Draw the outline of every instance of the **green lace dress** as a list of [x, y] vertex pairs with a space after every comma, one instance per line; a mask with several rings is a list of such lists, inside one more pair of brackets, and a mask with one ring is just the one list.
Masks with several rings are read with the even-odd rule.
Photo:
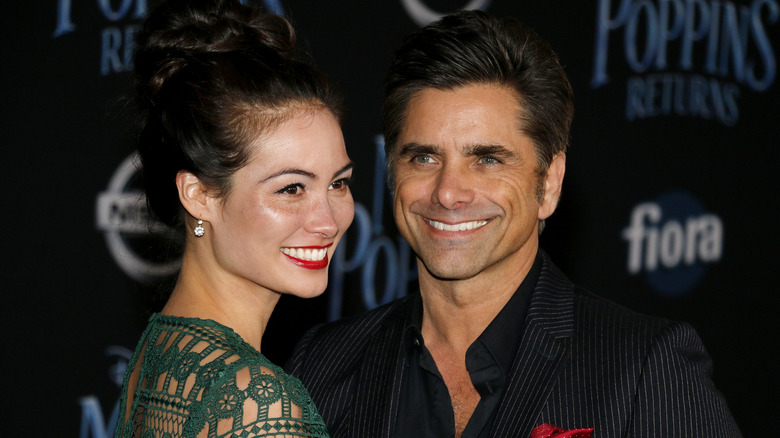
[[328, 437], [325, 425], [310, 397], [300, 381], [272, 363], [231, 329], [214, 321], [154, 314], [130, 362], [124, 381], [119, 417], [115, 437], [161, 438], [176, 437]]

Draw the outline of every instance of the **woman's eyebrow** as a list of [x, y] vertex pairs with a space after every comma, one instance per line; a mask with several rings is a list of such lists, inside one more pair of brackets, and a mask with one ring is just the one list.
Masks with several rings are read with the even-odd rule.
[[279, 171], [269, 176], [260, 182], [266, 182], [270, 180], [281, 176], [290, 174], [299, 175], [307, 177], [311, 179], [317, 179], [316, 175], [310, 172], [301, 169], [295, 168], [287, 168]]
[[354, 163], [350, 162], [342, 168], [341, 169], [334, 173], [333, 178], [336, 178], [337, 176], [350, 170], [354, 167]]

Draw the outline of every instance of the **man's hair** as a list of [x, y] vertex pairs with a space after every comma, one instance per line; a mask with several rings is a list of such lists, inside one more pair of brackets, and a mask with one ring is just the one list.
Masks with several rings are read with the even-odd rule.
[[480, 11], [462, 11], [442, 18], [407, 37], [392, 59], [385, 85], [385, 97], [383, 107], [383, 123], [388, 180], [392, 186], [395, 161], [397, 157], [397, 140], [405, 119], [410, 100], [423, 89], [453, 90], [464, 86], [478, 84], [496, 84], [513, 91], [519, 103], [519, 129], [532, 140], [536, 150], [538, 175], [544, 176], [554, 156], [566, 150], [573, 113], [573, 92], [556, 55], [548, 43], [530, 28], [515, 18], [498, 19]]

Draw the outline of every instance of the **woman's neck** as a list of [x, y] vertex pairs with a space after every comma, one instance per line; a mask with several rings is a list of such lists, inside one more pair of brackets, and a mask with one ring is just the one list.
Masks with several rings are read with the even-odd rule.
[[185, 251], [179, 276], [173, 291], [161, 313], [175, 316], [190, 317], [213, 320], [232, 329], [249, 344], [260, 351], [262, 337], [272, 312], [279, 300], [280, 294], [263, 288], [253, 283], [227, 275], [220, 275], [196, 262], [197, 258], [189, 256]]

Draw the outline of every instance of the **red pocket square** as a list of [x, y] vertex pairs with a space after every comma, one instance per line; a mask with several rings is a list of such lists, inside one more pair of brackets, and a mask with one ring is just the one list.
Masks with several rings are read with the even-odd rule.
[[588, 428], [565, 430], [562, 428], [546, 423], [533, 429], [529, 438], [591, 438], [592, 436], [593, 428]]

